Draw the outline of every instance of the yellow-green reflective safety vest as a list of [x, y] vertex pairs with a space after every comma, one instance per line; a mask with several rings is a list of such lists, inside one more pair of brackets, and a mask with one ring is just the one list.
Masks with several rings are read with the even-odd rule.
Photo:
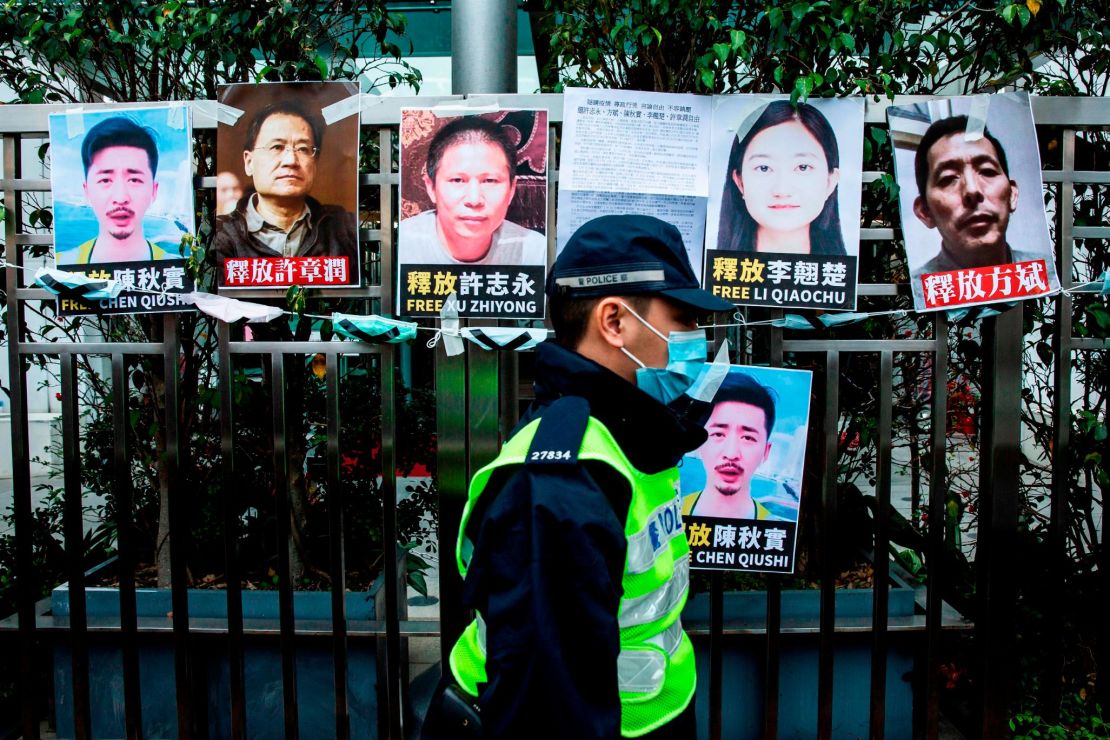
[[[687, 597], [689, 578], [689, 549], [682, 524], [677, 469], [673, 468], [656, 474], [644, 474], [632, 466], [602, 422], [589, 417], [577, 459], [604, 462], [626, 477], [633, 492], [624, 528], [628, 546], [622, 582], [623, 592], [619, 607], [620, 649], [617, 668], [621, 708], [621, 732], [623, 737], [637, 737], [653, 731], [680, 714], [693, 698], [696, 682], [694, 651], [679, 618]], [[537, 419], [523, 428], [506, 443], [498, 457], [472, 478], [455, 551], [460, 574], [465, 578], [473, 546], [465, 534], [471, 513], [495, 469], [524, 464], [541, 420]], [[478, 696], [478, 684], [486, 682], [485, 625], [479, 613], [451, 650], [450, 666], [456, 682], [473, 696]]]

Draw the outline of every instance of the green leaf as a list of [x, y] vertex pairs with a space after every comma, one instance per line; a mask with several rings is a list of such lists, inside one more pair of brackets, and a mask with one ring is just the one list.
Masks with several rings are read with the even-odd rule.
[[321, 78], [325, 80], [329, 79], [328, 64], [326, 59], [318, 53], [315, 56], [314, 61], [317, 68], [320, 72]]
[[424, 597], [428, 597], [428, 592], [427, 583], [424, 574], [420, 572], [411, 572], [407, 574], [407, 585], [412, 588]]
[[839, 33], [839, 38], [844, 47], [852, 51], [855, 51], [855, 42], [854, 37], [847, 33]]
[[714, 51], [721, 62], [725, 62], [732, 50], [732, 48], [729, 44], [721, 43], [717, 43], [712, 46]]
[[303, 287], [295, 285], [287, 289], [286, 299], [289, 310], [299, 315], [304, 312], [306, 299]]
[[703, 86], [708, 90], [714, 90], [715, 86], [716, 76], [714, 70], [707, 67], [701, 70], [700, 75], [700, 79]]

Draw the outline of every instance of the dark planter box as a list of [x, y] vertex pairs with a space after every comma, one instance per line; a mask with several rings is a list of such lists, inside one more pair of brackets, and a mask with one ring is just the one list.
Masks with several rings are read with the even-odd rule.
[[[296, 677], [300, 738], [331, 738], [335, 734], [334, 669], [331, 638], [318, 633], [330, 631], [331, 595], [327, 592], [299, 592], [294, 595], [294, 609], [299, 631], [308, 625], [317, 635], [298, 635], [296, 642]], [[139, 653], [143, 733], [144, 737], [177, 738], [177, 719], [173, 641], [170, 629], [171, 593], [165, 589], [138, 589]], [[87, 588], [86, 593], [89, 628], [89, 670], [93, 737], [125, 737], [123, 674], [119, 627], [119, 591], [113, 588]], [[226, 595], [225, 591], [189, 590], [189, 604], [194, 665], [207, 688], [206, 705], [208, 737], [231, 738], [229, 671], [226, 636]], [[243, 641], [248, 738], [283, 738], [283, 689], [280, 651], [276, 634], [247, 635]], [[348, 705], [352, 737], [377, 738], [376, 660], [373, 639], [350, 640], [348, 652]], [[54, 650], [54, 687], [58, 738], [73, 738], [72, 666], [70, 649], [62, 641]], [[278, 625], [278, 593], [273, 591], [243, 591], [244, 629], [276, 632]], [[373, 620], [376, 612], [372, 593], [347, 593], [348, 622]], [[55, 619], [69, 619], [68, 588], [63, 585], [52, 592], [52, 614]], [[213, 634], [198, 627], [214, 626]]]
[[[722, 641], [722, 735], [732, 740], [756, 740], [763, 737], [766, 591], [724, 593], [724, 625], [726, 633], [738, 633]], [[778, 738], [815, 738], [817, 730], [820, 592], [816, 590], [782, 591]], [[873, 593], [871, 589], [843, 589], [836, 592], [836, 631], [834, 637], [833, 720], [832, 737], [839, 738], [868, 737], [872, 643], [871, 620]], [[889, 596], [888, 641], [885, 738], [912, 738], [914, 645], [920, 620], [915, 618], [914, 590], [895, 577]], [[696, 696], [699, 740], [709, 738], [709, 639], [703, 634], [709, 630], [709, 594], [699, 594], [690, 599], [682, 615], [685, 628], [696, 634], [693, 638], [697, 659], [699, 691]]]

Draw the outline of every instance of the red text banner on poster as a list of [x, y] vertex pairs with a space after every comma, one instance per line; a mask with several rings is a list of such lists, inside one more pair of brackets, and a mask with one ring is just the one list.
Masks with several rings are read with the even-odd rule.
[[1022, 262], [925, 274], [921, 278], [926, 308], [942, 308], [952, 306], [989, 303], [1021, 299], [1047, 294], [1050, 288], [1046, 264], [1043, 259]]
[[224, 286], [229, 287], [285, 287], [294, 285], [311, 286], [329, 286], [344, 285], [350, 282], [350, 271], [349, 258], [345, 256], [321, 256], [317, 257], [260, 257], [226, 258], [224, 262]]

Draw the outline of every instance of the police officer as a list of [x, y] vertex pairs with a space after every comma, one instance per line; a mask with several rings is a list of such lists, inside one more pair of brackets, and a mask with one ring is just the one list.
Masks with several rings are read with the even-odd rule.
[[426, 738], [694, 738], [694, 650], [679, 621], [688, 590], [689, 551], [681, 521], [677, 461], [706, 440], [705, 429], [668, 406], [689, 382], [677, 368], [676, 357], [706, 359], [705, 334], [696, 330], [697, 316], [732, 309], [732, 305], [700, 289], [677, 228], [647, 216], [605, 216], [586, 223], [571, 237], [550, 272], [546, 290], [556, 338], [537, 347], [535, 401], [496, 459], [472, 478], [455, 555], [464, 580], [464, 601], [476, 614], [450, 654], [450, 668], [425, 722]]

